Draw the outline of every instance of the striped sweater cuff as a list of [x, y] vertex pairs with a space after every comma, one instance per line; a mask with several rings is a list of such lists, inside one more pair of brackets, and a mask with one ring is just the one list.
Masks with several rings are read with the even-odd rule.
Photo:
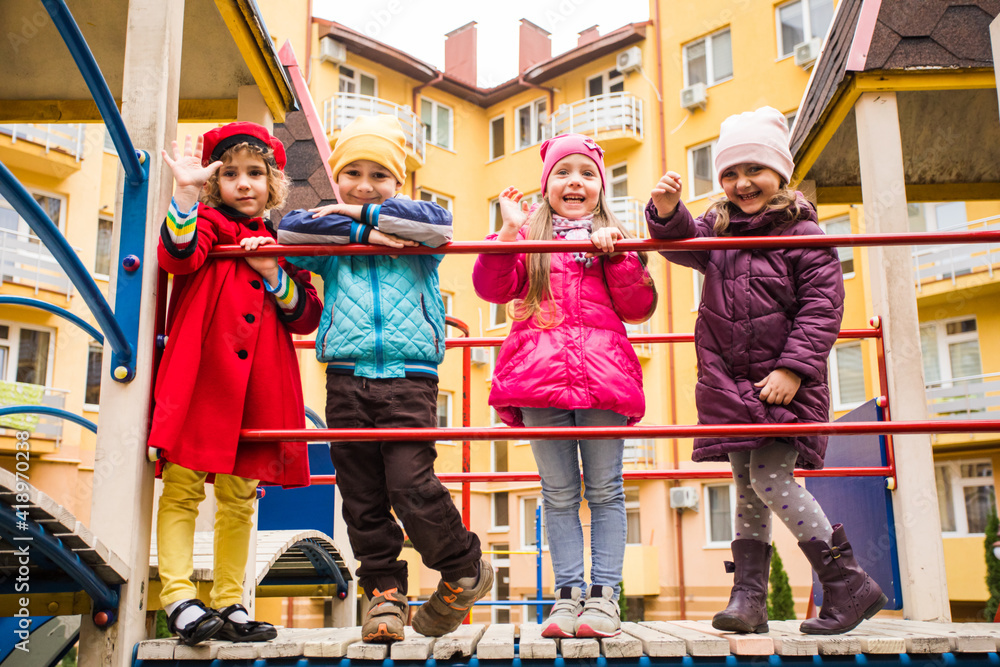
[[172, 198], [169, 206], [165, 223], [170, 237], [176, 246], [185, 246], [192, 241], [195, 237], [197, 229], [197, 216], [195, 215], [199, 204], [195, 203], [186, 213], [179, 210], [174, 199]]
[[269, 292], [274, 295], [279, 306], [285, 311], [294, 311], [298, 301], [298, 290], [295, 281], [291, 280], [286, 272], [280, 266], [278, 269], [279, 274], [277, 285], [273, 287], [265, 280], [264, 282]]

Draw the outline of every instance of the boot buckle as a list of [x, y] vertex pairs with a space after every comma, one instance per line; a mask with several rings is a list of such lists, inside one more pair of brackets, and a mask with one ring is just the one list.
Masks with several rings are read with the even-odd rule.
[[837, 559], [841, 557], [841, 553], [839, 547], [834, 545], [834, 546], [829, 547], [832, 555], [832, 559]]

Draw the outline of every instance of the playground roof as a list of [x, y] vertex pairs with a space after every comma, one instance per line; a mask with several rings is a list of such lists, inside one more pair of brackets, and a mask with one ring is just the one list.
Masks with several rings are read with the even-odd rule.
[[797, 166], [792, 181], [814, 180], [819, 203], [861, 203], [860, 173], [854, 105], [863, 92], [896, 92], [908, 201], [1000, 199], [1000, 164], [995, 157], [995, 149], [1000, 143], [1000, 124], [989, 25], [1000, 11], [999, 0], [936, 0], [930, 3], [907, 0], [842, 0], [800, 106], [790, 142]]
[[[237, 97], [240, 86], [257, 85], [276, 122], [295, 104], [292, 91], [254, 0], [217, 0], [185, 3], [180, 87], [179, 122], [228, 121], [237, 118]], [[4, 62], [4, 76], [0, 78], [0, 122], [31, 122], [40, 123], [101, 121], [100, 115], [91, 94], [58, 31], [39, 0], [5, 0], [0, 3], [0, 25], [4, 26], [5, 39], [0, 40], [0, 62]], [[114, 96], [120, 107], [123, 81], [128, 0], [72, 0], [67, 3]]]

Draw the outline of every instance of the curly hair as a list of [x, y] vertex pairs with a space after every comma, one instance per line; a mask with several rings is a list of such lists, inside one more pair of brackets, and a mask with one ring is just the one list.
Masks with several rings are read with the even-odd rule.
[[[268, 198], [265, 206], [266, 210], [281, 208], [286, 201], [289, 191], [289, 182], [283, 171], [277, 168], [275, 162], [274, 151], [270, 149], [265, 150], [259, 147], [244, 142], [235, 145], [226, 150], [220, 158], [224, 165], [231, 161], [238, 152], [246, 151], [250, 156], [262, 159], [267, 168], [267, 178]], [[215, 170], [206, 182], [199, 197], [201, 202], [213, 207], [217, 207], [223, 204], [219, 184], [219, 170]]]

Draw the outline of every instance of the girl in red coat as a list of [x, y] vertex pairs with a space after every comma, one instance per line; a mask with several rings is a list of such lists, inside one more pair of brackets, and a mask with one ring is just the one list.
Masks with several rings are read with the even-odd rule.
[[[163, 158], [172, 170], [176, 185], [157, 251], [160, 266], [174, 275], [167, 325], [167, 343], [156, 380], [154, 410], [149, 444], [162, 452], [158, 468], [164, 483], [157, 516], [157, 542], [162, 604], [168, 615], [168, 626], [189, 646], [214, 636], [234, 641], [265, 641], [277, 636], [273, 625], [251, 620], [241, 602], [257, 484], [304, 486], [310, 480], [306, 443], [240, 443], [239, 429], [304, 429], [304, 408], [297, 360], [290, 333], [305, 334], [317, 328], [322, 306], [307, 273], [270, 256], [212, 260], [206, 256], [217, 245], [238, 243], [247, 251], [275, 242], [274, 232], [262, 217], [266, 210], [281, 207], [287, 194], [284, 146], [258, 124], [237, 122], [209, 131], [192, 146], [188, 136], [182, 153], [174, 141], [172, 158], [163, 150]], [[194, 526], [206, 481], [213, 483], [217, 505], [214, 536], [214, 582], [210, 609], [201, 604], [192, 581]]]

